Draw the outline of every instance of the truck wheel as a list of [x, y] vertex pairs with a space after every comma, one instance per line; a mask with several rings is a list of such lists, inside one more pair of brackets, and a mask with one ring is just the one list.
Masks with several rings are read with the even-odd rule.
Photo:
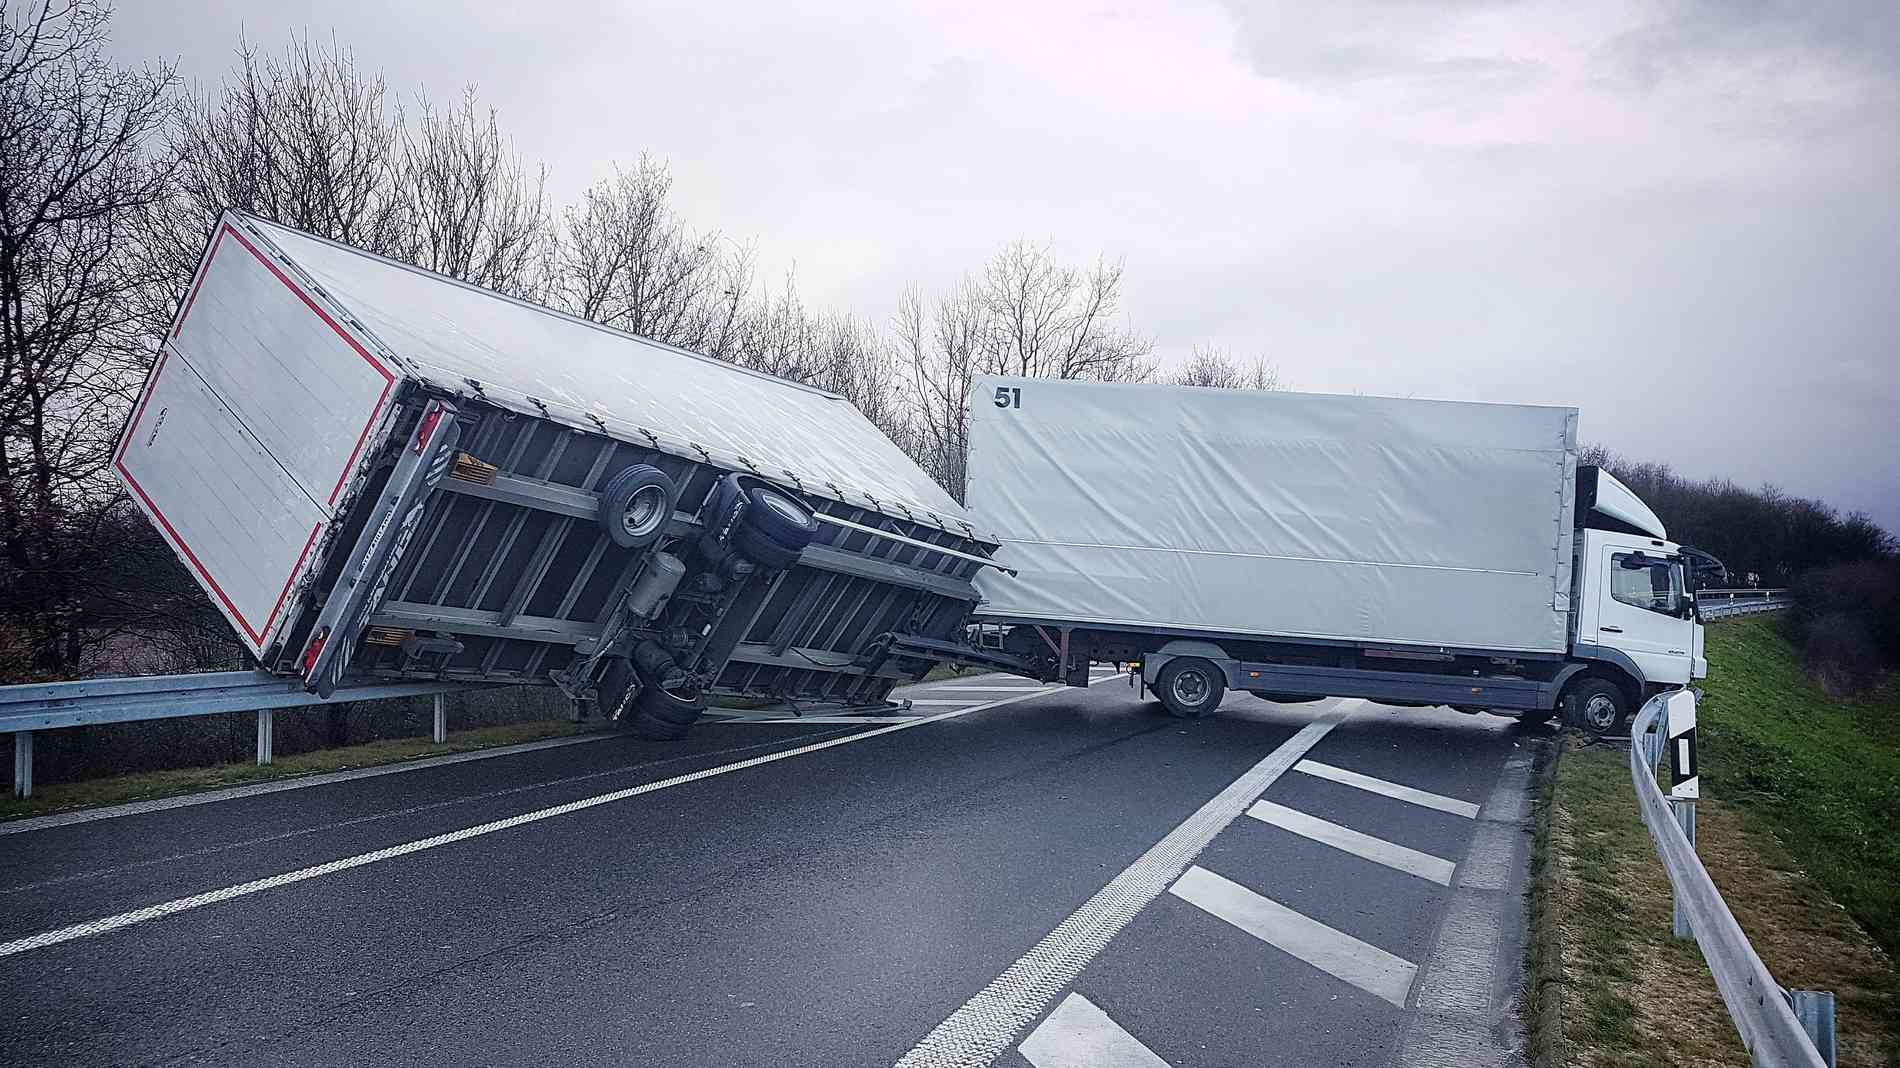
[[1225, 678], [1214, 664], [1198, 658], [1183, 657], [1170, 660], [1160, 671], [1155, 686], [1155, 692], [1170, 715], [1179, 718], [1199, 718], [1212, 714], [1224, 696]]
[[1606, 734], [1623, 722], [1628, 713], [1628, 699], [1622, 688], [1610, 680], [1599, 678], [1585, 678], [1569, 688], [1564, 697], [1564, 716], [1566, 725], [1593, 734]]
[[799, 558], [800, 550], [785, 546], [765, 535], [759, 528], [749, 525], [742, 525], [732, 538], [732, 549], [767, 571], [781, 571], [792, 566]]
[[670, 477], [655, 467], [641, 464], [628, 467], [615, 476], [602, 491], [598, 508], [598, 520], [612, 542], [621, 548], [636, 549], [645, 547], [658, 539], [671, 515], [678, 490]]
[[818, 532], [818, 522], [809, 510], [787, 495], [766, 487], [753, 487], [747, 491], [748, 507], [743, 521], [767, 539], [785, 548], [796, 552], [812, 542]]
[[691, 726], [704, 713], [705, 705], [697, 691], [690, 690], [671, 692], [654, 685], [643, 691], [637, 700], [633, 718], [634, 729], [641, 737], [653, 740], [678, 740], [686, 736]]

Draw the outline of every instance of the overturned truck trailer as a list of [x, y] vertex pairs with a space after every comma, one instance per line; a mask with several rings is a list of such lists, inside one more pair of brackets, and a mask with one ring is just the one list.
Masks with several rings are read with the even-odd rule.
[[660, 738], [682, 735], [713, 695], [872, 706], [940, 661], [997, 662], [963, 643], [963, 623], [979, 598], [970, 580], [997, 547], [951, 499], [844, 398], [639, 338], [232, 211], [221, 218], [120, 440], [113, 469], [264, 668], [327, 695], [346, 677], [377, 677], [555, 684], [583, 707]]

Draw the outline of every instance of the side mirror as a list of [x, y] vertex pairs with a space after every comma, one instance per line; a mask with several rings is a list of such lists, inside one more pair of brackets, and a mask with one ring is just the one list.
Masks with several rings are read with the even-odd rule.
[[1621, 557], [1620, 562], [1620, 568], [1627, 570], [1637, 571], [1649, 569], [1652, 562], [1640, 551]]

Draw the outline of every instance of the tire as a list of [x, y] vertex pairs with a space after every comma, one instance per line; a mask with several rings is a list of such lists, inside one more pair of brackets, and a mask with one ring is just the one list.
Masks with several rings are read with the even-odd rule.
[[682, 739], [705, 710], [704, 701], [696, 691], [680, 693], [670, 692], [656, 686], [645, 689], [636, 702], [632, 726], [640, 736], [647, 739], [669, 741]]
[[678, 491], [671, 477], [649, 465], [641, 464], [627, 467], [611, 479], [601, 493], [596, 518], [614, 545], [628, 549], [643, 548], [658, 540], [672, 514]]
[[1220, 669], [1206, 660], [1189, 657], [1171, 659], [1159, 672], [1154, 690], [1169, 714], [1177, 718], [1194, 719], [1210, 715], [1218, 708], [1224, 695], [1225, 681]]
[[788, 495], [771, 488], [755, 486], [746, 491], [748, 506], [743, 519], [744, 524], [768, 540], [786, 549], [796, 552], [812, 542], [816, 536], [819, 524], [810, 510]]
[[769, 538], [757, 528], [749, 525], [742, 525], [735, 533], [732, 540], [732, 549], [753, 562], [765, 571], [782, 571], [792, 566], [799, 558], [800, 550], [789, 548]]
[[1622, 688], [1612, 681], [1602, 678], [1585, 678], [1575, 683], [1566, 692], [1563, 700], [1565, 725], [1595, 735], [1608, 734], [1626, 720], [1630, 712], [1629, 698]]

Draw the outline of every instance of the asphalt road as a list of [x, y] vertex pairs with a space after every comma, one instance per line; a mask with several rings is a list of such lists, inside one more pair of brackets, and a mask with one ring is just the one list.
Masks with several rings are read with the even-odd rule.
[[1493, 717], [1342, 701], [1283, 706], [1233, 694], [1214, 719], [1174, 721], [1115, 679], [1075, 691], [993, 677], [914, 688], [914, 720], [705, 723], [683, 744], [611, 739], [0, 835], [0, 1064], [286, 1064], [1035, 1065], [1387, 1065], [1514, 1064], [1530, 758], [1545, 735]]

